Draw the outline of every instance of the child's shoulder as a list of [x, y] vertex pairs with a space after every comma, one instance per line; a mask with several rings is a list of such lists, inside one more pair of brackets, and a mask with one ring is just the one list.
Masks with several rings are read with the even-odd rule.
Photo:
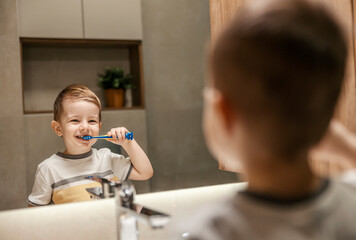
[[38, 168], [43, 169], [50, 168], [52, 166], [56, 165], [56, 164], [60, 159], [60, 157], [56, 154], [52, 154], [51, 156], [44, 160], [40, 163], [38, 164]]

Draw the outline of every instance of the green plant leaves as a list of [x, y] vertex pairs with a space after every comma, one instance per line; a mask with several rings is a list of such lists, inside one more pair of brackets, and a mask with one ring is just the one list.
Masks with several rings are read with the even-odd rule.
[[133, 88], [133, 76], [129, 74], [125, 76], [124, 74], [124, 70], [122, 68], [118, 67], [106, 67], [103, 74], [98, 74], [99, 78], [98, 86], [102, 87], [103, 89], [114, 88], [119, 88], [126, 89]]

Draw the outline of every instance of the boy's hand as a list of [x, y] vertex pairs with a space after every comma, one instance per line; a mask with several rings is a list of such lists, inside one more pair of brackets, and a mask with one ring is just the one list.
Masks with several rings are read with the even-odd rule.
[[126, 133], [130, 133], [129, 132], [126, 128], [122, 127], [117, 127], [119, 128], [112, 128], [107, 134], [108, 136], [112, 136], [112, 138], [106, 139], [109, 141], [115, 144], [121, 145], [128, 142], [129, 140], [126, 139], [125, 136]]
[[128, 178], [132, 180], [146, 180], [153, 176], [153, 171], [152, 166], [146, 154], [145, 153], [135, 140], [136, 139], [129, 140], [125, 138], [125, 134], [130, 132], [126, 128], [122, 127], [113, 128], [106, 134], [112, 138], [105, 139], [112, 142], [115, 144], [121, 145], [127, 154], [130, 158], [131, 163], [133, 166], [132, 170], [129, 175]]

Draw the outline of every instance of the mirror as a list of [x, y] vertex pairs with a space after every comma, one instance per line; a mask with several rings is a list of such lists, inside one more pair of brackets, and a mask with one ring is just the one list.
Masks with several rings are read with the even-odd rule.
[[[145, 108], [141, 109], [103, 111], [103, 125], [101, 133], [105, 134], [112, 127], [124, 126], [133, 131], [138, 142], [148, 155], [154, 168], [154, 176], [148, 181], [134, 183], [138, 193], [144, 193], [236, 182], [237, 178], [235, 173], [220, 171], [217, 163], [208, 152], [204, 140], [201, 127], [201, 114], [203, 105], [202, 94], [205, 79], [205, 54], [206, 44], [210, 37], [209, 0], [182, 0], [178, 1], [156, 0], [141, 0], [143, 29], [142, 52], [143, 56], [144, 90]], [[50, 123], [53, 117], [51, 113], [23, 114], [20, 50], [18, 43], [17, 19], [11, 16], [16, 16], [16, 3], [10, 1], [0, 4], [0, 17], [3, 11], [15, 13], [10, 16], [5, 15], [5, 20], [0, 23], [1, 62], [0, 75], [1, 86], [0, 91], [0, 109], [1, 113], [0, 136], [1, 141], [0, 148], [2, 155], [0, 170], [1, 191], [3, 198], [0, 204], [0, 211], [27, 206], [26, 200], [32, 189], [37, 165], [42, 161], [63, 148], [62, 140], [55, 135], [50, 127]], [[96, 146], [116, 148], [107, 143], [98, 142]], [[55, 81], [55, 85], [61, 85], [61, 79], [47, 79], [44, 81]]]

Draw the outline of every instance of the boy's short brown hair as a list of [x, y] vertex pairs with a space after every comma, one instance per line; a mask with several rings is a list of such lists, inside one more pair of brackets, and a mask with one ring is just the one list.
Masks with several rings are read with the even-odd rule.
[[99, 109], [99, 121], [101, 121], [101, 105], [100, 101], [96, 95], [87, 87], [83, 85], [77, 84], [72, 84], [63, 89], [59, 94], [56, 99], [54, 103], [54, 120], [56, 121], [60, 121], [60, 118], [63, 111], [63, 100], [67, 98], [70, 99], [87, 101], [95, 104]]
[[240, 113], [252, 136], [271, 153], [289, 157], [308, 150], [320, 140], [326, 130], [332, 116], [341, 89], [344, 76], [347, 48], [345, 37], [337, 22], [324, 6], [304, 0], [281, 0], [260, 11], [241, 11], [230, 25], [219, 37], [212, 51], [210, 61], [212, 73], [213, 87], [221, 91], [232, 106]]

